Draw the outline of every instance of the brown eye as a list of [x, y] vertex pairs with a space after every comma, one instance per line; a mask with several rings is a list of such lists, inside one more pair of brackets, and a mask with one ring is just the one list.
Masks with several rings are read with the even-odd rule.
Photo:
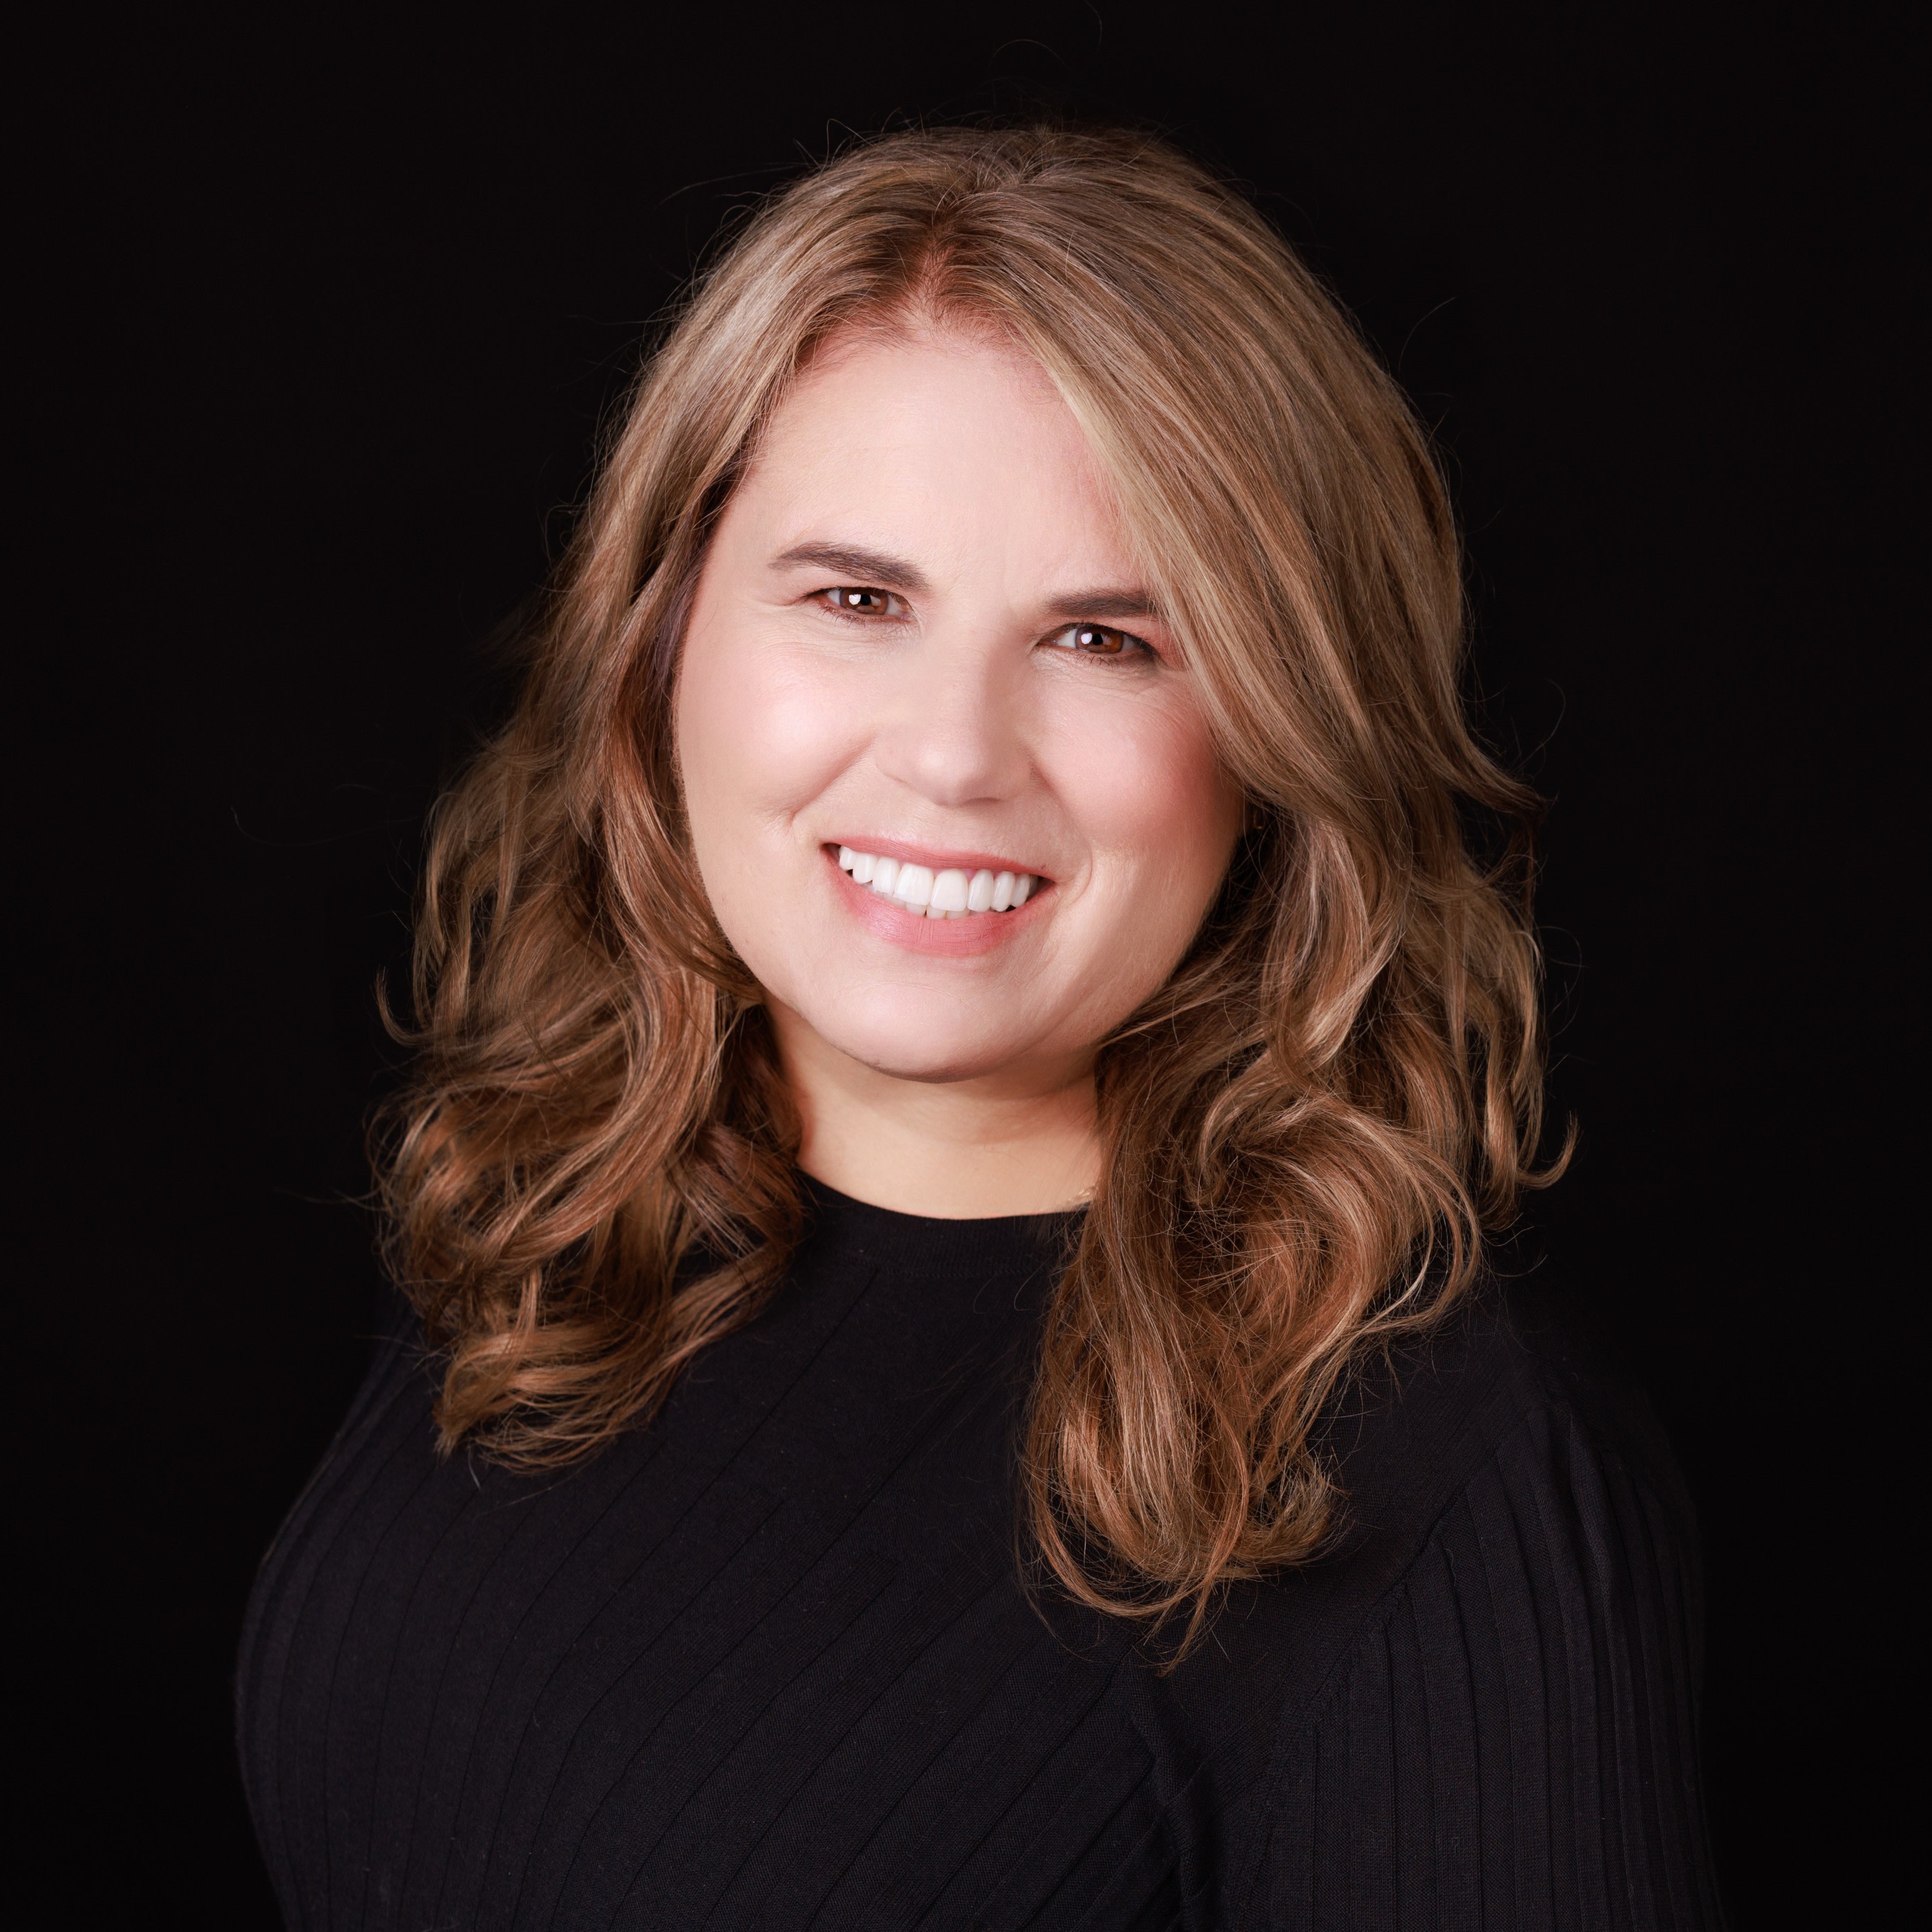
[[891, 593], [864, 586], [838, 586], [818, 593], [820, 596], [843, 614], [860, 616], [886, 616], [897, 614], [894, 608], [898, 601]]
[[1150, 653], [1150, 647], [1134, 635], [1112, 627], [1088, 623], [1077, 623], [1057, 634], [1049, 640], [1052, 644], [1091, 656], [1112, 658], [1124, 658]]

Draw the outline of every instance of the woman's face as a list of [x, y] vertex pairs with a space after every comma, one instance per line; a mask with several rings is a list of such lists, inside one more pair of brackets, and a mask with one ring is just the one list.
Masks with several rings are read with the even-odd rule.
[[821, 356], [781, 409], [713, 535], [686, 635], [676, 698], [676, 746], [698, 866], [721, 928], [770, 997], [782, 1037], [800, 1022], [834, 1049], [880, 1072], [922, 1081], [1064, 1078], [1174, 970], [1218, 889], [1239, 829], [1241, 802], [1212, 751], [1196, 685], [1137, 573], [1097, 462], [1075, 420], [1037, 364], [983, 338], [945, 332], [850, 338]]

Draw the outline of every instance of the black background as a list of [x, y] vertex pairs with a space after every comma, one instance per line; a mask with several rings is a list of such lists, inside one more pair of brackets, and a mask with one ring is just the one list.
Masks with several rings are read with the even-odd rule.
[[15, 1666], [50, 1723], [26, 1754], [43, 1819], [25, 1854], [32, 1924], [130, 1924], [164, 1906], [208, 1926], [273, 1922], [232, 1766], [228, 1675], [252, 1569], [353, 1388], [374, 1288], [360, 1124], [394, 1066], [373, 1014], [374, 977], [400, 967], [423, 809], [512, 684], [497, 634], [554, 555], [646, 332], [731, 212], [852, 135], [914, 119], [1049, 107], [1156, 125], [1245, 182], [1358, 317], [1439, 433], [1471, 542], [1476, 683], [1490, 734], [1553, 799], [1543, 898], [1557, 1018], [1556, 1097], [1585, 1136], [1574, 1174], [1538, 1208], [1549, 1249], [1617, 1332], [1667, 1418], [1704, 1514], [1711, 1580], [1707, 1748], [1721, 1868], [1740, 1924], [1857, 1923], [1875, 1914], [1894, 1811], [1886, 1738], [1904, 1691], [1908, 1497], [1890, 1435], [1918, 1288], [1904, 1236], [1918, 1009], [1904, 707], [1919, 655], [1922, 483], [1905, 387], [1924, 353], [1904, 315], [1917, 194], [1905, 176], [1906, 49], [1872, 16], [1777, 25], [1763, 12], [1117, 6], [1096, 2], [930, 10], [641, 8], [596, 27], [546, 9], [498, 30], [410, 31], [396, 21], [81, 28], [16, 75], [32, 139], [19, 305], [39, 327], [14, 385], [28, 469], [11, 673], [19, 967], [14, 1309], [14, 1493], [33, 1634]]

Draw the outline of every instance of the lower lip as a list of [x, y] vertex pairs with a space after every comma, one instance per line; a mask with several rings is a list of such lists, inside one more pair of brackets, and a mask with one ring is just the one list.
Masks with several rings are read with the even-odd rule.
[[1053, 889], [1048, 882], [1038, 884], [1024, 905], [1005, 913], [988, 911], [959, 919], [932, 919], [856, 882], [837, 862], [836, 852], [828, 849], [827, 860], [838, 890], [853, 915], [878, 936], [906, 950], [938, 956], [961, 958], [980, 956], [1006, 943], [1035, 922], [1034, 910], [1051, 898]]

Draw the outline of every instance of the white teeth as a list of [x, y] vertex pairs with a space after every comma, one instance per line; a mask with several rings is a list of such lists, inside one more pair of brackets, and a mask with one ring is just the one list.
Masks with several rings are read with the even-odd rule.
[[936, 919], [963, 919], [989, 910], [1003, 912], [1024, 905], [1038, 882], [1034, 874], [984, 868], [947, 868], [938, 870], [842, 845], [837, 848], [838, 863], [855, 881], [899, 904], [908, 911]]

